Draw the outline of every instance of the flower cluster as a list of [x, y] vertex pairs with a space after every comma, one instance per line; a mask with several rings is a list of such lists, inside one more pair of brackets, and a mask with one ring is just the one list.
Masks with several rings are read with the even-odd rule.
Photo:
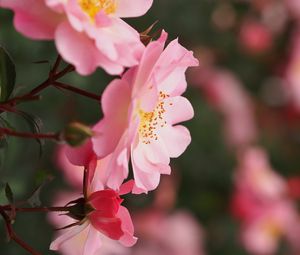
[[241, 154], [235, 180], [236, 190], [233, 197], [232, 204], [233, 214], [242, 221], [242, 240], [247, 250], [252, 254], [258, 255], [265, 254], [274, 254], [278, 249], [279, 243], [282, 238], [286, 239], [295, 254], [299, 253], [299, 248], [300, 224], [299, 217], [295, 203], [288, 196], [288, 186], [284, 179], [275, 172], [270, 166], [265, 152], [259, 148], [249, 148]]
[[[139, 33], [120, 18], [136, 17], [145, 14], [152, 5], [152, 0], [32, 0], [28, 1], [18, 0], [0, 0], [0, 6], [14, 10], [14, 24], [17, 30], [29, 38], [41, 40], [54, 40], [59, 53], [64, 60], [74, 66], [76, 71], [82, 75], [91, 74], [99, 66], [112, 75], [121, 75], [109, 84], [102, 95], [101, 104], [104, 117], [92, 127], [93, 136], [78, 148], [64, 147], [58, 156], [63, 168], [73, 169], [66, 175], [77, 181], [73, 184], [84, 189], [82, 197], [68, 203], [68, 215], [75, 220], [51, 243], [50, 250], [63, 250], [70, 240], [80, 240], [79, 254], [95, 255], [102, 243], [98, 240], [101, 235], [117, 241], [126, 246], [133, 246], [137, 239], [134, 235], [133, 225], [128, 211], [123, 205], [121, 196], [131, 192], [135, 194], [144, 193], [153, 190], [158, 186], [161, 174], [171, 174], [170, 158], [176, 158], [183, 153], [191, 141], [190, 132], [183, 126], [178, 124], [193, 117], [193, 108], [187, 99], [182, 96], [186, 89], [185, 71], [188, 67], [198, 65], [198, 61], [193, 56], [192, 52], [188, 51], [175, 40], [166, 45], [168, 34], [162, 30], [159, 39], [150, 41], [146, 47], [140, 39]], [[129, 175], [130, 161], [133, 169], [133, 179], [125, 182]]]

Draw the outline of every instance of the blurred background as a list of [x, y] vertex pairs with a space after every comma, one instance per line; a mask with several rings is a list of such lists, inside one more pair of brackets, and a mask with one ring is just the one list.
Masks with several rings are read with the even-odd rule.
[[[105, 250], [100, 254], [115, 255], [127, 254], [142, 255], [221, 255], [272, 255], [300, 255], [300, 225], [298, 205], [300, 192], [300, 0], [161, 0], [156, 2], [144, 17], [126, 20], [139, 31], [143, 31], [158, 19], [157, 29], [162, 28], [168, 32], [170, 40], [178, 37], [181, 44], [193, 50], [201, 65], [188, 71], [188, 90], [185, 95], [193, 104], [195, 111], [194, 119], [186, 123], [192, 135], [192, 143], [180, 158], [172, 160], [173, 170], [172, 176], [163, 178], [160, 188], [146, 196], [128, 196], [128, 206], [133, 213], [139, 242], [135, 248], [122, 250], [118, 247]], [[61, 163], [56, 162], [57, 145], [47, 141], [43, 144], [41, 157], [37, 142], [15, 138], [8, 138], [8, 145], [1, 149], [0, 182], [9, 183], [17, 200], [26, 199], [46, 176], [53, 176], [52, 180], [41, 192], [42, 205], [50, 205], [59, 190], [73, 192], [74, 188], [61, 169]], [[17, 33], [12, 24], [12, 12], [1, 9], [0, 14], [0, 44], [7, 49], [16, 63], [17, 73], [17, 88], [14, 93], [19, 94], [28, 91], [46, 78], [50, 67], [57, 56], [53, 42], [32, 41]], [[59, 131], [72, 121], [79, 121], [91, 125], [101, 119], [101, 110], [98, 103], [67, 92], [49, 88], [43, 92], [41, 101], [21, 104], [19, 108], [35, 116], [43, 132]], [[45, 214], [18, 214], [14, 227], [20, 236], [44, 255], [57, 254], [48, 250], [54, 231]], [[72, 73], [65, 78], [66, 82], [95, 93], [100, 94], [112, 78], [100, 70], [86, 78]], [[27, 254], [13, 243], [7, 243], [3, 223], [0, 219], [0, 255]], [[0, 114], [19, 130], [30, 131], [25, 121], [11, 114]], [[3, 190], [0, 196], [0, 204], [6, 202]], [[40, 65], [36, 61], [46, 61]]]

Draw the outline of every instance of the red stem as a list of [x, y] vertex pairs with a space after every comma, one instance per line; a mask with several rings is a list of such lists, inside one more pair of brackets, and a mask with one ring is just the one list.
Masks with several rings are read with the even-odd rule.
[[[13, 209], [17, 212], [68, 212], [70, 210], [69, 207], [45, 207], [27, 208], [17, 208], [17, 207]], [[0, 206], [0, 210], [8, 211], [12, 210], [12, 206], [10, 205], [6, 205], [4, 206]]]
[[40, 255], [42, 254], [36, 251], [30, 246], [18, 237], [14, 231], [11, 224], [11, 221], [8, 215], [2, 210], [0, 210], [0, 214], [1, 214], [5, 222], [5, 227], [6, 225], [7, 232], [11, 240], [13, 240], [20, 246], [31, 254], [34, 255]]
[[19, 102], [21, 102], [27, 100], [35, 99], [37, 94], [54, 83], [54, 82], [68, 73], [73, 71], [74, 67], [70, 65], [69, 65], [61, 71], [57, 73], [56, 74], [56, 70], [58, 67], [60, 60], [57, 60], [57, 61], [54, 66], [54, 67], [50, 72], [50, 74], [47, 80], [46, 80], [28, 93], [24, 94], [24, 95], [13, 98], [7, 101], [2, 104], [0, 104], [1, 108], [5, 107], [9, 107], [13, 106]]
[[58, 82], [54, 82], [53, 84], [55, 87], [71, 91], [72, 92], [76, 93], [94, 100], [100, 101], [100, 96], [97, 95], [90, 92], [86, 91], [80, 89], [64, 83]]
[[19, 137], [25, 138], [40, 139], [48, 139], [58, 141], [60, 141], [60, 137], [58, 133], [36, 133], [20, 132], [14, 131], [10, 129], [6, 128], [0, 128], [0, 135], [5, 135]]

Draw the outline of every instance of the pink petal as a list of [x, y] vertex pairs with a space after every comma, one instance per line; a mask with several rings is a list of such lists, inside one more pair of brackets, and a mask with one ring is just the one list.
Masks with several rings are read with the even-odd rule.
[[120, 74], [123, 70], [122, 66], [109, 60], [100, 53], [95, 46], [93, 40], [87, 37], [84, 33], [80, 33], [76, 31], [72, 28], [68, 22], [64, 22], [58, 26], [55, 34], [56, 44], [58, 50], [64, 59], [69, 62], [75, 66], [78, 73], [82, 75], [86, 75], [90, 74], [95, 71], [98, 66], [103, 67], [108, 73], [113, 74]]
[[37, 39], [48, 40], [54, 38], [55, 29], [62, 20], [62, 17], [58, 14], [54, 12], [45, 5], [44, 1], [36, 0], [29, 0], [25, 1], [21, 0], [0, 0], [0, 6], [6, 8], [12, 8], [15, 12], [14, 21], [14, 25], [19, 32], [30, 38]]
[[144, 15], [150, 8], [152, 6], [153, 0], [118, 0], [117, 3], [117, 9], [115, 15], [115, 16], [124, 18], [129, 17], [136, 17]]
[[191, 141], [191, 137], [189, 132], [188, 129], [183, 126], [179, 125], [172, 127], [171, 126], [167, 126], [161, 129], [159, 134], [161, 139], [163, 139], [164, 143], [171, 158], [176, 158], [178, 157], [184, 152]]
[[129, 67], [137, 65], [143, 53], [145, 47], [140, 40], [139, 33], [125, 22], [123, 20], [116, 18], [110, 18], [110, 23], [108, 27], [99, 26], [95, 26], [89, 23], [89, 24], [85, 26], [85, 30], [89, 37], [95, 40], [95, 45], [104, 56], [108, 59], [121, 65]]
[[100, 234], [97, 230], [92, 227], [90, 227], [85, 244], [84, 245], [83, 254], [81, 255], [96, 255], [96, 252], [99, 251], [100, 248], [102, 244]]
[[78, 166], [83, 166], [87, 167], [92, 158], [94, 154], [93, 150], [92, 149], [92, 145], [91, 140], [87, 140], [84, 144], [79, 147], [73, 147], [66, 145], [65, 148], [65, 152], [67, 157], [71, 164]]
[[173, 95], [181, 95], [185, 91], [186, 87], [185, 75], [184, 74], [187, 68], [191, 66], [198, 66], [198, 60], [193, 57], [193, 52], [189, 51], [178, 43], [178, 40], [173, 40], [166, 48], [162, 53], [159, 59], [156, 64], [155, 68], [158, 71], [154, 73], [156, 81], [158, 82], [159, 89], [168, 94]]
[[121, 201], [121, 200], [116, 192], [112, 190], [100, 190], [102, 191], [97, 191], [91, 194], [89, 198], [89, 201], [92, 206], [98, 211], [105, 213], [105, 215], [109, 215], [112, 217], [116, 214], [119, 208]]
[[124, 233], [123, 236], [119, 239], [120, 243], [127, 247], [131, 247], [132, 246], [137, 242], [137, 239], [138, 238], [134, 237], [134, 228], [131, 217], [128, 210], [125, 207], [121, 206], [120, 207], [117, 216], [121, 219], [122, 223], [122, 229]]
[[98, 211], [93, 211], [93, 212], [89, 214], [89, 219], [93, 227], [104, 234], [110, 238], [114, 240], [119, 240], [122, 235], [124, 234], [121, 228], [121, 221], [119, 218], [113, 217], [106, 217], [108, 218], [103, 217], [103, 213]]
[[164, 146], [164, 142], [162, 141], [158, 138], [158, 140], [153, 140], [149, 143], [151, 144], [144, 144], [140, 142], [137, 149], [135, 150], [142, 150], [143, 153], [145, 158], [150, 162], [153, 164], [163, 164], [167, 165], [170, 163], [170, 159], [169, 157], [167, 148]]
[[78, 226], [75, 226], [71, 228], [66, 232], [64, 233], [53, 241], [50, 245], [50, 250], [59, 250], [61, 245], [63, 245], [63, 243], [69, 240], [80, 233], [81, 232], [85, 230], [89, 225], [88, 221], [83, 224]]
[[127, 113], [130, 102], [130, 92], [129, 85], [125, 82], [119, 79], [115, 79], [108, 85], [104, 92], [102, 96], [102, 107], [104, 114], [104, 119], [99, 122], [95, 125], [93, 130], [96, 134], [92, 139], [93, 144], [96, 154], [100, 157], [104, 157], [113, 151], [117, 145], [122, 135], [126, 128], [127, 122]]
[[134, 180], [130, 180], [124, 183], [120, 186], [119, 195], [123, 195], [127, 194], [131, 192], [134, 186]]
[[192, 119], [194, 115], [194, 111], [192, 106], [190, 102], [185, 98], [180, 96], [175, 96], [177, 97], [171, 97], [164, 100], [164, 107], [166, 111], [165, 114], [165, 118], [168, 124], [172, 125], [185, 121]]
[[164, 46], [167, 38], [167, 34], [163, 31], [159, 40], [150, 43], [146, 48], [144, 52], [137, 71], [134, 88], [133, 89], [133, 97], [137, 97], [142, 94], [147, 87], [155, 84], [147, 84], [149, 78], [155, 64], [163, 51]]
[[[135, 186], [139, 189], [143, 190], [145, 192], [149, 192], [147, 191], [153, 190], [158, 186], [160, 179], [160, 173], [158, 168], [157, 165], [152, 164], [146, 159], [145, 158], [142, 152], [142, 150], [136, 149], [132, 149], [132, 153], [131, 158], [134, 176], [135, 182]], [[133, 192], [137, 191], [134, 188]]]
[[84, 170], [84, 167], [75, 165], [70, 163], [69, 159], [66, 157], [66, 153], [65, 150], [67, 146], [63, 145], [58, 147], [56, 152], [55, 155], [55, 160], [59, 169], [62, 170], [65, 177], [69, 184], [71, 184], [74, 188], [78, 189], [78, 188], [82, 187], [82, 183]]
[[128, 148], [127, 142], [128, 136], [126, 131], [120, 140], [120, 141], [114, 152], [110, 155], [110, 159], [108, 163], [106, 168], [107, 174], [107, 181], [106, 185], [110, 188], [114, 190], [118, 190], [125, 179], [127, 178], [128, 174], [129, 153]]

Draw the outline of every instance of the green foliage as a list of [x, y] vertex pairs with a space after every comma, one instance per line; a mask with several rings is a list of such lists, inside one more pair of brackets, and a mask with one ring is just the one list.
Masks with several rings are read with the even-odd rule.
[[12, 93], [14, 89], [16, 78], [16, 74], [15, 65], [12, 59], [7, 51], [1, 46], [0, 47], [0, 100], [1, 102], [5, 101], [9, 98]]
[[7, 199], [10, 204], [14, 204], [14, 195], [12, 190], [9, 184], [7, 183], [6, 182], [5, 189], [5, 195]]

